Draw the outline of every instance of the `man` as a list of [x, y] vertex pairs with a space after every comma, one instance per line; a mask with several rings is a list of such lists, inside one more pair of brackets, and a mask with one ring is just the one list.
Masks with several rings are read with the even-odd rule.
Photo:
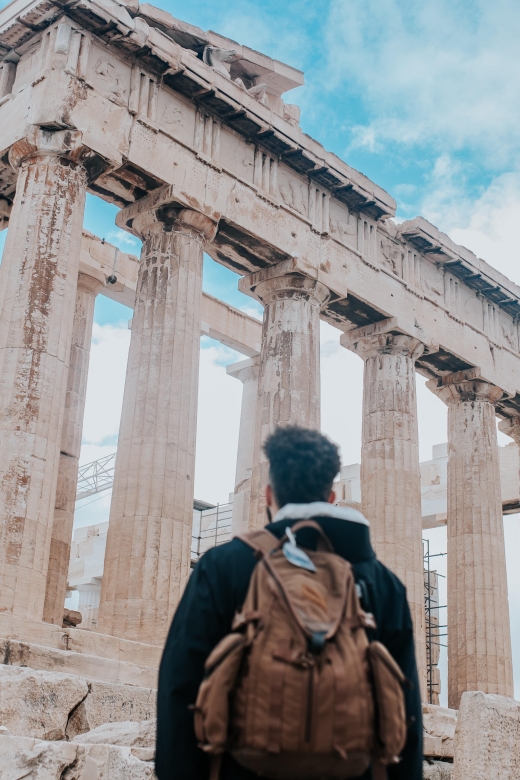
[[[405, 692], [408, 724], [408, 736], [401, 763], [388, 768], [388, 780], [420, 780], [422, 776], [422, 731], [421, 706], [415, 656], [412, 624], [404, 586], [376, 557], [370, 543], [368, 522], [357, 510], [332, 506], [335, 499], [332, 483], [340, 468], [338, 448], [319, 432], [296, 427], [277, 428], [266, 441], [264, 449], [269, 462], [269, 483], [266, 488], [267, 513], [270, 524], [266, 527], [280, 539], [287, 527], [304, 518], [316, 519], [330, 540], [336, 553], [350, 562], [363, 596], [363, 607], [374, 614], [378, 629], [369, 633], [385, 645], [413, 685], [413, 690]], [[197, 746], [190, 707], [195, 701], [203, 675], [204, 662], [213, 648], [231, 629], [232, 620], [245, 599], [251, 575], [257, 562], [251, 548], [237, 538], [208, 551], [197, 564], [178, 607], [167, 640], [160, 668], [158, 698], [156, 773], [159, 780], [208, 780], [210, 768], [209, 758]], [[236, 764], [230, 756], [225, 756], [221, 772], [221, 780], [253, 780], [257, 777]], [[297, 533], [300, 546], [314, 549], [317, 541], [317, 531], [304, 529]], [[362, 777], [369, 779], [370, 771]]]

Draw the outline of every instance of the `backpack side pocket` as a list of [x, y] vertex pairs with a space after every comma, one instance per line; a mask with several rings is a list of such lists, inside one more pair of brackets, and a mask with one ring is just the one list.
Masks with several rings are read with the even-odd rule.
[[378, 744], [377, 755], [383, 763], [391, 763], [398, 762], [398, 758], [406, 743], [406, 714], [403, 687], [408, 682], [400, 668], [386, 648], [381, 643], [374, 641], [369, 646], [367, 651], [373, 679], [375, 701], [376, 705], [376, 731]]
[[232, 633], [223, 638], [209, 656], [205, 664], [205, 676], [200, 686], [194, 708], [194, 726], [199, 745], [206, 752], [217, 755], [225, 750], [228, 739], [229, 715], [229, 695], [234, 687], [241, 663], [247, 640], [243, 634]]

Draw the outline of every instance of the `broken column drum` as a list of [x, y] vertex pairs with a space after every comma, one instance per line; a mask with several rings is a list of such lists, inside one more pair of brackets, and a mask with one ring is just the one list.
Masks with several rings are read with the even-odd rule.
[[142, 211], [133, 218], [133, 229], [143, 240], [121, 421], [99, 614], [98, 631], [150, 643], [162, 643], [189, 573], [192, 519], [199, 362], [203, 248], [206, 240], [214, 236], [215, 226], [208, 218], [194, 211], [164, 207], [149, 210], [143, 202]]
[[255, 431], [255, 441], [251, 487], [251, 509], [249, 525], [251, 529], [262, 527], [266, 523], [265, 488], [268, 479], [267, 461], [262, 451], [262, 445], [267, 437], [277, 426], [294, 425], [320, 429], [320, 361], [319, 346], [321, 309], [328, 299], [329, 291], [321, 282], [299, 275], [285, 275], [263, 278], [263, 272], [243, 278], [240, 283], [241, 289], [249, 287], [264, 305], [263, 331], [259, 367], [258, 392]]
[[428, 385], [448, 406], [448, 555], [448, 701], [450, 707], [457, 709], [464, 691], [479, 691], [513, 697], [512, 661], [505, 554], [495, 406], [503, 394], [502, 390], [485, 381], [464, 378], [464, 373], [430, 381]]
[[44, 621], [61, 625], [62, 621], [66, 593], [75, 505], [79, 462], [80, 455], [92, 331], [96, 296], [103, 286], [100, 282], [92, 277], [80, 273], [78, 278], [71, 347], [61, 439], [55, 508], [46, 585], [44, 612]]
[[83, 152], [80, 133], [69, 131], [54, 132], [31, 128], [27, 137], [12, 146], [9, 155], [10, 163], [19, 173], [0, 275], [0, 611], [42, 620], [49, 553], [54, 515], [55, 497], [75, 301], [87, 177], [81, 162]]
[[370, 521], [372, 542], [379, 559], [400, 577], [406, 586], [414, 627], [420, 684], [425, 696], [426, 670], [424, 588], [420, 480], [415, 368], [415, 361], [423, 354], [424, 346], [419, 340], [407, 335], [389, 333], [360, 337], [354, 331], [342, 337], [342, 343], [364, 358], [361, 482], [362, 511]]

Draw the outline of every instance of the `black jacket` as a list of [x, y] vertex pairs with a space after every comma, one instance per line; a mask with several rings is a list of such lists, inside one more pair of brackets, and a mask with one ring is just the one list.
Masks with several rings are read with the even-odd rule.
[[[209, 759], [197, 746], [189, 704], [194, 704], [203, 674], [204, 663], [211, 650], [230, 631], [233, 617], [244, 602], [252, 572], [257, 562], [252, 550], [237, 538], [207, 552], [196, 565], [172, 622], [160, 666], [158, 691], [156, 773], [159, 780], [207, 780], [209, 773]], [[379, 640], [388, 648], [408, 679], [413, 682], [413, 690], [405, 692], [409, 725], [407, 743], [400, 763], [388, 769], [388, 780], [420, 780], [422, 776], [422, 713], [417, 676], [412, 625], [405, 588], [398, 578], [377, 560], [371, 546], [368, 526], [361, 523], [330, 517], [316, 518], [334, 546], [335, 552], [351, 562], [357, 582], [364, 581], [368, 592], [369, 608], [374, 614], [378, 627], [370, 638]], [[258, 780], [257, 776], [238, 766], [230, 757], [226, 757], [221, 775], [221, 780]], [[298, 543], [310, 549], [315, 548], [317, 532], [304, 528], [298, 534]], [[269, 525], [268, 529], [278, 537], [282, 536], [286, 527], [296, 521], [283, 520]], [[346, 509], [345, 516], [355, 511]], [[364, 777], [370, 778], [370, 771]]]

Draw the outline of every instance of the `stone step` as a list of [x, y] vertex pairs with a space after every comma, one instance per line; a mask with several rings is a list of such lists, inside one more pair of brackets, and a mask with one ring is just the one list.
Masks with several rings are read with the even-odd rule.
[[32, 738], [1, 734], [0, 739], [0, 780], [78, 780], [151, 780], [155, 777], [153, 761], [144, 761], [138, 756], [143, 754], [142, 748], [136, 748], [103, 744], [82, 744], [74, 742], [54, 741], [45, 741]]
[[103, 725], [127, 721], [138, 722], [152, 720], [156, 714], [156, 691], [149, 688], [107, 683], [59, 672], [48, 672], [19, 667], [0, 666], [0, 725], [6, 728], [13, 735], [49, 740], [71, 739]]
[[56, 625], [18, 617], [4, 613], [0, 615], [0, 637], [8, 638], [61, 650], [66, 650], [88, 655], [111, 659], [158, 669], [162, 652], [162, 646], [146, 644], [132, 641], [77, 628], [62, 628]]
[[157, 668], [148, 666], [143, 666], [120, 660], [66, 650], [61, 650], [29, 642], [25, 642], [0, 636], [0, 663], [6, 665], [28, 667], [38, 670], [47, 671], [58, 671], [86, 677], [90, 679], [123, 685], [151, 688], [157, 688]]

